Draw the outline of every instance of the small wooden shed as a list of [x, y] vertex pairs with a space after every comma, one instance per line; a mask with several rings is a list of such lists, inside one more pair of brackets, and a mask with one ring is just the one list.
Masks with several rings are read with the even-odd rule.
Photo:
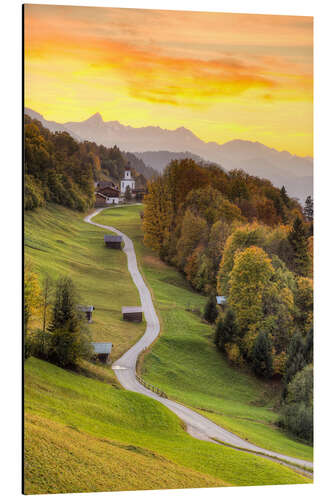
[[92, 342], [91, 344], [93, 348], [94, 353], [94, 357], [98, 359], [100, 361], [107, 364], [111, 363], [111, 359], [112, 343], [96, 342]]
[[133, 306], [123, 306], [122, 309], [123, 320], [129, 321], [132, 322], [142, 322], [142, 309], [141, 307]]
[[227, 298], [224, 296], [216, 296], [216, 300], [217, 304], [221, 306], [223, 308], [227, 303]]
[[82, 305], [80, 305], [79, 304], [78, 309], [85, 314], [87, 319], [88, 323], [91, 323], [92, 321], [92, 313], [95, 308], [91, 305], [86, 306]]
[[105, 235], [104, 238], [105, 245], [109, 248], [120, 249], [121, 249], [122, 240], [122, 236]]

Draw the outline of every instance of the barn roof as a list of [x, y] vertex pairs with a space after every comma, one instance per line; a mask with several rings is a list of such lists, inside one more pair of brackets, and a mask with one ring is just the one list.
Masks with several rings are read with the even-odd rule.
[[92, 312], [94, 310], [94, 306], [90, 305], [87, 306], [83, 305], [79, 305], [78, 308], [80, 311], [85, 312]]
[[122, 314], [127, 313], [132, 313], [143, 312], [142, 307], [134, 306], [123, 306], [122, 309]]
[[91, 343], [91, 344], [96, 354], [110, 354], [112, 349], [112, 343], [94, 342]]
[[218, 305], [221, 305], [226, 303], [227, 302], [227, 298], [224, 296], [216, 296], [216, 301]]
[[105, 235], [104, 237], [104, 241], [107, 242], [122, 242], [122, 236]]

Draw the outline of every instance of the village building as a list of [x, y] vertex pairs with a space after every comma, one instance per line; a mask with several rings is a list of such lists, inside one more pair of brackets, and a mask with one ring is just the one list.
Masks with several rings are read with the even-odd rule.
[[110, 342], [106, 343], [102, 342], [92, 342], [91, 344], [93, 349], [94, 355], [95, 358], [104, 363], [109, 364], [111, 363], [111, 359], [112, 343]]
[[119, 249], [121, 249], [122, 240], [122, 236], [115, 236], [107, 234], [107, 235], [104, 236], [104, 240], [105, 244], [108, 248]]
[[93, 307], [95, 306], [89, 305], [90, 306], [79, 305], [78, 308], [78, 310], [85, 314], [85, 315], [89, 324], [90, 323], [92, 322], [92, 314], [95, 308]]
[[132, 322], [142, 322], [142, 309], [141, 307], [133, 306], [123, 306], [122, 309], [123, 320], [129, 321]]
[[131, 171], [130, 167], [126, 167], [125, 172], [124, 178], [121, 180], [120, 189], [121, 193], [124, 194], [125, 194], [127, 186], [128, 187], [129, 187], [132, 193], [135, 188], [135, 180], [132, 178]]

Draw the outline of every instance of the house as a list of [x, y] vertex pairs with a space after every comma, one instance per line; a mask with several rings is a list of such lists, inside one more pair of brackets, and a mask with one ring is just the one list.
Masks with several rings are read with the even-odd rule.
[[141, 307], [133, 306], [123, 306], [122, 309], [123, 320], [129, 321], [132, 322], [142, 322], [142, 309]]
[[111, 363], [111, 359], [112, 343], [108, 342], [109, 343], [97, 342], [93, 342], [91, 343], [94, 353], [94, 357], [98, 359], [100, 361], [107, 364]]
[[122, 237], [123, 236], [115, 236], [107, 234], [107, 235], [104, 236], [104, 240], [105, 244], [108, 248], [121, 249]]
[[224, 296], [216, 296], [216, 300], [217, 304], [221, 306], [222, 307], [224, 307], [225, 306], [227, 302], [227, 298]]
[[120, 189], [121, 193], [124, 194], [125, 194], [127, 186], [128, 187], [129, 187], [132, 193], [135, 188], [135, 181], [132, 177], [131, 174], [131, 170], [129, 165], [127, 168], [126, 166], [124, 178], [121, 180]]
[[119, 191], [118, 187], [114, 185], [114, 183], [109, 184], [98, 187], [98, 189], [96, 193], [95, 194], [96, 199], [95, 206], [105, 206], [109, 204], [118, 204], [119, 202], [120, 191]]
[[92, 313], [95, 308], [91, 305], [87, 306], [79, 305], [78, 308], [78, 310], [85, 314], [89, 324], [90, 323], [92, 322]]

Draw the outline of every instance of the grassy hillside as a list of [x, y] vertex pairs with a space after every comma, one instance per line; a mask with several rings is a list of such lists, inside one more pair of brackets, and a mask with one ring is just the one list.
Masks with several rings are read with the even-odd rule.
[[222, 446], [193, 439], [182, 429], [179, 419], [167, 409], [155, 401], [141, 395], [117, 389], [108, 384], [93, 380], [64, 370], [40, 360], [29, 358], [25, 364], [25, 493], [43, 493], [126, 490], [137, 489], [201, 487], [231, 485], [254, 485], [303, 483], [309, 481], [287, 468], [261, 457], [257, 457]]
[[126, 208], [110, 209], [104, 211], [94, 219], [96, 222], [117, 227], [133, 239], [141, 267], [147, 282], [152, 289], [156, 305], [162, 321], [162, 335], [145, 358], [142, 374], [147, 381], [161, 388], [171, 397], [199, 410], [210, 419], [254, 443], [271, 450], [307, 460], [312, 460], [312, 447], [296, 441], [273, 425], [278, 416], [272, 409], [278, 397], [279, 387], [275, 384], [260, 381], [250, 374], [231, 367], [222, 355], [216, 350], [212, 340], [212, 329], [201, 321], [198, 315], [185, 309], [203, 309], [206, 298], [192, 291], [187, 283], [177, 271], [161, 262], [155, 254], [143, 245], [139, 214], [143, 207], [134, 206]]
[[[61, 275], [70, 275], [77, 286], [82, 299], [82, 304], [92, 304], [96, 309], [93, 313], [93, 322], [90, 326], [94, 341], [113, 341], [112, 359], [117, 359], [124, 352], [144, 333], [145, 325], [126, 322], [122, 321], [121, 310], [122, 305], [140, 305], [139, 295], [128, 272], [126, 256], [122, 251], [109, 249], [105, 247], [103, 239], [105, 231], [83, 222], [83, 215], [59, 206], [51, 206], [47, 209], [38, 209], [33, 212], [27, 212], [25, 216], [25, 254], [30, 258], [41, 277], [47, 272], [54, 280]], [[34, 318], [35, 326], [42, 319]]]

